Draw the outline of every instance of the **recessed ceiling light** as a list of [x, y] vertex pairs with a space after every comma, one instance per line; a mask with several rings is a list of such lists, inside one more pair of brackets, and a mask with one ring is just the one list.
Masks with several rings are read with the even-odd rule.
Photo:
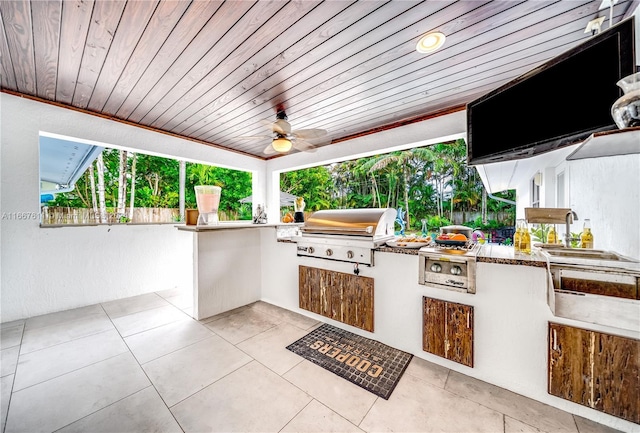
[[440, 48], [444, 43], [446, 38], [444, 34], [440, 32], [433, 32], [424, 35], [418, 42], [416, 46], [417, 51], [424, 54], [433, 52]]

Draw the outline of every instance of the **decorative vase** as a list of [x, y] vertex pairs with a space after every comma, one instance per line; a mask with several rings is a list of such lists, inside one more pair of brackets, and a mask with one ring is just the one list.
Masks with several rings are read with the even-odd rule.
[[622, 89], [624, 93], [613, 105], [611, 110], [612, 116], [618, 127], [622, 129], [629, 127], [640, 126], [640, 71], [618, 81], [617, 85]]

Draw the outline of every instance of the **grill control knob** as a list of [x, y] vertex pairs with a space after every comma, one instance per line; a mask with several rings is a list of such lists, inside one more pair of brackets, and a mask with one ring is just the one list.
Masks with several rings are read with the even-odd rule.
[[354, 257], [354, 252], [350, 250], [348, 251], [347, 251], [346, 255], [348, 256], [346, 257], [350, 259]]
[[312, 246], [308, 247], [308, 253], [313, 254], [315, 250], [314, 247], [310, 247]]
[[461, 268], [458, 266], [452, 266], [450, 270], [450, 273], [454, 275], [460, 275], [462, 272]]
[[328, 256], [332, 256], [333, 255], [333, 251], [331, 249], [327, 249], [326, 251], [326, 255]]
[[441, 264], [435, 263], [431, 265], [430, 270], [437, 273], [441, 272], [442, 268]]

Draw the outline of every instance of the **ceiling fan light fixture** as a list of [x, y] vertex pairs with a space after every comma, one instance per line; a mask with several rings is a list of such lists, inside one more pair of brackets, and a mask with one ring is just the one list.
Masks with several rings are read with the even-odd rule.
[[283, 152], [281, 153], [288, 152], [292, 147], [292, 143], [288, 138], [281, 136], [276, 137], [272, 142], [272, 147], [278, 152]]
[[424, 35], [418, 42], [416, 46], [416, 50], [420, 53], [425, 54], [433, 52], [440, 48], [444, 43], [446, 38], [444, 34], [440, 32], [431, 32]]

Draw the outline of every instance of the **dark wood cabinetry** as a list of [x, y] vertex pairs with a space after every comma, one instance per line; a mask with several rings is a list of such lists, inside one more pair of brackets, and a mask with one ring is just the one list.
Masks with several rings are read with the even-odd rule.
[[636, 423], [640, 423], [640, 340], [553, 323], [549, 323], [548, 393]]
[[373, 332], [374, 328], [374, 282], [373, 278], [304, 266], [299, 266], [299, 307], [304, 309], [361, 329]]
[[427, 297], [423, 297], [423, 350], [473, 368], [473, 307], [468, 305], [460, 304]]

